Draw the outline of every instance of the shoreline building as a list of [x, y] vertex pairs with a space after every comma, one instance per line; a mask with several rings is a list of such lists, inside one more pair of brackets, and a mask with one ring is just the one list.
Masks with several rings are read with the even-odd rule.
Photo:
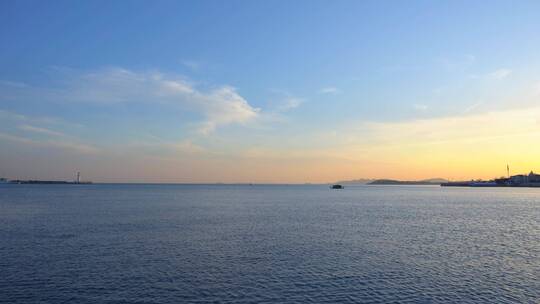
[[523, 175], [525, 174], [511, 176], [508, 181], [508, 184], [514, 186], [540, 186], [540, 175], [536, 174], [532, 171], [527, 175]]
[[483, 181], [479, 180], [477, 181], [471, 180], [472, 181], [452, 182], [442, 183], [441, 186], [457, 186], [480, 187], [540, 187], [540, 174], [537, 174], [532, 171], [528, 174], [521, 174], [505, 177], [495, 179], [488, 181]]

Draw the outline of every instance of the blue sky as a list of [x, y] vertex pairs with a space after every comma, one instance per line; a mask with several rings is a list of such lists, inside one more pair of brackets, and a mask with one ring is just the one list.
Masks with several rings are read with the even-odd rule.
[[[24, 178], [68, 178], [75, 170], [83, 170], [90, 179], [107, 181], [280, 182], [322, 181], [375, 176], [413, 178], [440, 176], [465, 177], [443, 166], [446, 162], [443, 156], [424, 169], [405, 165], [409, 158], [375, 157], [392, 136], [381, 132], [389, 124], [421, 124], [429, 120], [436, 130], [447, 118], [460, 118], [537, 108], [540, 59], [540, 3], [533, 1], [235, 1], [53, 1], [5, 1], [0, 4], [0, 145], [1, 175]], [[398, 150], [405, 151], [412, 144], [422, 146], [449, 134], [424, 136], [416, 134]], [[430, 153], [416, 148], [415, 153]], [[496, 174], [488, 169], [483, 174]]]

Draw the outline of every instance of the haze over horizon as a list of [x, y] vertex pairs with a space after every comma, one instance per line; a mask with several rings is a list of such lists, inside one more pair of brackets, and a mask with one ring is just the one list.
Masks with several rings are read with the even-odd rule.
[[19, 179], [73, 179], [76, 171], [81, 171], [83, 179], [98, 182], [321, 183], [362, 178], [416, 180], [438, 177], [453, 180], [488, 179], [505, 175], [508, 163], [512, 175], [540, 170], [540, 74], [540, 1], [445, 2], [317, 1], [158, 1], [85, 1], [3, 1], [0, 10], [0, 177]]

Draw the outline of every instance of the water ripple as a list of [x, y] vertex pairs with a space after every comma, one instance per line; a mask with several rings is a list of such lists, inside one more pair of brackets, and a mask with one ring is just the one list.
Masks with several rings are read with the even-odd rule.
[[53, 186], [10, 185], [0, 188], [0, 302], [5, 303], [540, 303], [540, 189], [443, 189], [436, 187], [350, 187], [342, 191], [330, 191], [324, 186], [179, 186], [163, 185], [143, 186], [123, 185]]

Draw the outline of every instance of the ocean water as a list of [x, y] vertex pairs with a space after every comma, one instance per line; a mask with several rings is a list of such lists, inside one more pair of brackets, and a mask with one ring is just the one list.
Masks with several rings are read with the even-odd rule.
[[540, 303], [540, 189], [468, 188], [445, 188], [430, 186], [360, 186], [331, 191], [327, 186], [167, 185], [97, 185], [0, 185], [0, 303]]

